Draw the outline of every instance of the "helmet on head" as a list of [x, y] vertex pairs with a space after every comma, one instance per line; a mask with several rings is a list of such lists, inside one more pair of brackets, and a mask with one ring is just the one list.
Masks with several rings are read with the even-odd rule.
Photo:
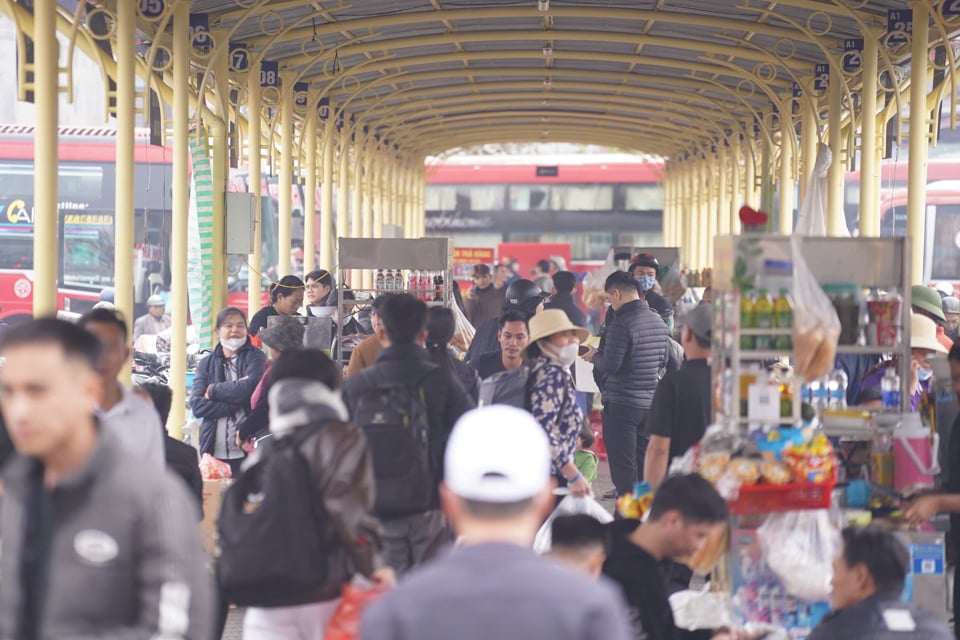
[[659, 261], [651, 254], [645, 252], [634, 257], [630, 263], [628, 270], [631, 275], [635, 267], [645, 267], [652, 268], [659, 272], [660, 266]]
[[518, 306], [526, 302], [535, 298], [539, 300], [546, 297], [543, 293], [541, 288], [533, 281], [526, 279], [519, 279], [510, 284], [505, 291], [505, 300], [507, 304]]

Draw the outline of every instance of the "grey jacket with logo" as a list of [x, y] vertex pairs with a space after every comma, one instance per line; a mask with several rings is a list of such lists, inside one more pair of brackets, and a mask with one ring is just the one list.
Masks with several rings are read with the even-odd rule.
[[[37, 638], [135, 640], [161, 637], [166, 639], [207, 640], [211, 637], [214, 606], [213, 584], [196, 523], [195, 503], [180, 480], [125, 453], [114, 437], [101, 430], [95, 451], [83, 469], [62, 479], [50, 494], [51, 526], [46, 578], [43, 582]], [[4, 495], [0, 504], [0, 639], [20, 638], [25, 598], [20, 561], [29, 546], [24, 534], [32, 488], [43, 474], [38, 460], [16, 456], [4, 470]]]

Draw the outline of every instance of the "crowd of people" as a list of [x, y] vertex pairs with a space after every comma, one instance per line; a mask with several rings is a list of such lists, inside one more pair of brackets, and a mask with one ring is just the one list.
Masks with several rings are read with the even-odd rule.
[[[710, 419], [713, 308], [708, 299], [678, 317], [659, 291], [660, 264], [644, 252], [602, 283], [607, 308], [594, 342], [579, 300], [579, 278], [554, 260], [540, 262], [535, 277], [523, 278], [504, 265], [477, 265], [461, 307], [432, 307], [407, 293], [384, 293], [374, 301], [346, 368], [318, 349], [306, 348], [300, 315], [314, 316], [348, 296], [325, 270], [282, 278], [270, 288], [270, 304], [250, 316], [227, 306], [216, 317], [217, 346], [198, 365], [188, 403], [201, 424], [197, 451], [164, 433], [172, 395], [160, 384], [129, 390], [118, 381], [130, 354], [126, 321], [112, 308], [94, 309], [76, 324], [45, 318], [10, 327], [0, 338], [0, 409], [14, 450], [4, 455], [3, 495], [0, 504], [0, 638], [219, 638], [230, 602], [245, 605], [245, 639], [322, 638], [346, 587], [360, 576], [385, 593], [364, 610], [359, 636], [365, 639], [605, 638], [610, 639], [751, 638], [727, 628], [691, 632], [677, 628], [667, 596], [690, 583], [686, 565], [729, 520], [726, 502], [702, 476], [669, 473], [669, 464], [701, 439]], [[848, 529], [834, 564], [834, 610], [810, 638], [947, 638], [946, 627], [897, 599], [906, 578], [907, 553], [891, 533]], [[552, 550], [542, 557], [531, 549], [536, 533], [564, 495], [592, 496], [599, 460], [589, 447], [598, 435], [605, 443], [615, 498], [644, 481], [657, 488], [645, 522], [619, 518], [606, 525], [586, 515], [559, 517], [552, 524]], [[918, 292], [912, 334], [915, 387], [923, 390], [931, 353], [948, 351], [945, 341], [956, 337], [960, 303]], [[227, 464], [234, 479], [220, 516], [221, 555], [212, 565], [202, 549], [197, 523], [202, 514], [197, 452]], [[587, 417], [595, 400], [577, 389], [573, 366], [578, 357], [591, 364], [602, 410], [600, 434]], [[920, 498], [906, 514], [919, 521], [939, 511], [960, 512], [955, 497]], [[155, 304], [134, 326], [147, 333], [163, 325], [163, 306]], [[875, 363], [851, 362], [863, 381], [858, 394], [868, 393]], [[477, 329], [468, 349], [458, 334], [458, 313]], [[960, 393], [960, 347], [951, 347], [950, 364]], [[276, 568], [292, 566], [298, 580], [277, 580]], [[277, 534], [278, 523], [291, 523], [298, 531]]]

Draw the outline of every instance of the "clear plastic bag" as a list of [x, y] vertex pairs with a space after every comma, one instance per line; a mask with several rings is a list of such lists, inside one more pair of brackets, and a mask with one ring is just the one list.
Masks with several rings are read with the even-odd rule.
[[209, 480], [228, 479], [232, 478], [232, 471], [230, 465], [214, 457], [208, 453], [204, 453], [200, 459], [199, 466], [203, 480]]
[[575, 497], [569, 494], [560, 502], [541, 527], [535, 538], [533, 548], [537, 553], [546, 553], [551, 549], [552, 523], [557, 516], [584, 514], [592, 517], [605, 524], [613, 521], [613, 516], [592, 497], [588, 496], [582, 497]]
[[831, 593], [832, 563], [840, 544], [839, 535], [828, 510], [808, 510], [771, 514], [757, 532], [766, 563], [777, 576], [788, 593], [807, 602], [823, 601], [829, 599]]
[[[475, 335], [476, 330], [456, 303], [452, 300], [447, 307], [452, 311], [455, 322], [455, 330], [454, 337], [451, 344], [461, 354], [465, 354]], [[454, 286], [459, 286], [455, 283]]]
[[[801, 203], [795, 233], [799, 235], [823, 237], [827, 235], [827, 197], [828, 193], [827, 178], [828, 171], [832, 163], [832, 153], [827, 145], [819, 143], [815, 165], [808, 181], [804, 199]], [[845, 237], [850, 235], [846, 232]]]
[[584, 277], [583, 282], [583, 286], [582, 301], [587, 308], [595, 309], [601, 307], [605, 300], [604, 285], [607, 277], [618, 269], [614, 257], [614, 250], [612, 247], [608, 252], [606, 259], [603, 265], [597, 269], [587, 273]]
[[682, 271], [682, 254], [678, 251], [676, 260], [671, 264], [661, 269], [659, 283], [662, 292], [662, 296], [669, 301], [672, 305], [676, 305], [683, 297], [687, 290], [687, 281], [685, 276]]
[[794, 360], [794, 373], [803, 381], [810, 381], [821, 377], [833, 370], [836, 356], [836, 347], [841, 333], [841, 325], [835, 309], [819, 283], [811, 272], [802, 254], [800, 236], [794, 235], [791, 239], [794, 287], [793, 338]]

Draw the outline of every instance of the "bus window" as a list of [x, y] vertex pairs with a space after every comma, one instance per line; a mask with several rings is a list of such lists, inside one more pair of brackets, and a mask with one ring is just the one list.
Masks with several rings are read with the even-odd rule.
[[931, 280], [960, 280], [960, 204], [939, 204], [936, 208], [932, 246]]
[[614, 185], [552, 185], [550, 192], [550, 209], [554, 211], [613, 211]]
[[33, 239], [32, 234], [16, 234], [0, 233], [0, 269], [19, 270], [28, 270], [33, 268]]
[[662, 210], [664, 205], [664, 194], [662, 185], [656, 184], [635, 184], [635, 185], [624, 185], [624, 208], [628, 211], [645, 211]]
[[519, 211], [542, 211], [548, 209], [549, 201], [549, 191], [551, 187], [547, 185], [510, 185], [509, 192], [510, 210]]
[[113, 224], [113, 216], [108, 214], [65, 214], [63, 228], [62, 269], [63, 285], [68, 286], [79, 286], [99, 288], [112, 285], [114, 281], [114, 256], [115, 248]]

